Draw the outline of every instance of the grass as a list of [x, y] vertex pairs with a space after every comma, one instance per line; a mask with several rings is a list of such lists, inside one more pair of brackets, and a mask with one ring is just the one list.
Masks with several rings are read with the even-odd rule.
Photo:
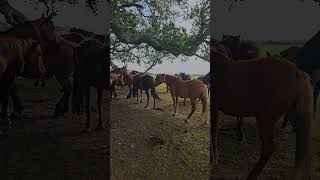
[[291, 44], [287, 43], [289, 44], [261, 44], [260, 49], [260, 51], [262, 56], [266, 56], [266, 52], [268, 51], [269, 52], [273, 55], [274, 54], [278, 54], [282, 51], [292, 46], [303, 46], [300, 44]]

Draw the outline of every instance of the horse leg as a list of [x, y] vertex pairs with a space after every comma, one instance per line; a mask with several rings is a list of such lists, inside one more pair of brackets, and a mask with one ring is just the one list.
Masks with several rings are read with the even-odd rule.
[[149, 96], [150, 98], [148, 90], [145, 90], [145, 91], [147, 98], [147, 103], [145, 107], [143, 108], [147, 108], [149, 103]]
[[167, 91], [165, 92], [169, 92], [169, 87], [167, 83], [166, 85]]
[[129, 91], [128, 96], [127, 94], [127, 99], [131, 98], [132, 90], [132, 86], [128, 85]]
[[190, 98], [191, 104], [192, 109], [190, 113], [185, 121], [186, 123], [187, 121], [187, 120], [191, 118], [196, 109], [196, 99], [192, 98]]
[[142, 103], [142, 89], [140, 89], [140, 103]]
[[243, 123], [243, 118], [241, 117], [237, 117], [237, 134], [239, 141], [244, 141], [245, 140], [244, 136], [243, 127], [242, 129]]
[[57, 117], [58, 116], [63, 116], [65, 112], [67, 112], [69, 108], [69, 99], [71, 94], [72, 88], [72, 84], [69, 78], [63, 77], [58, 77], [57, 80], [59, 82], [63, 89], [63, 95], [60, 99], [58, 103], [57, 103], [54, 111], [54, 115]]
[[[11, 115], [10, 114], [10, 118], [16, 120], [20, 120], [22, 115], [23, 107], [21, 99], [18, 94], [18, 90], [15, 83], [14, 84], [11, 89], [10, 94], [11, 97], [13, 102], [13, 111]], [[7, 109], [5, 112], [7, 113]]]
[[2, 120], [1, 122], [0, 120], [1, 124], [1, 125], [10, 126], [11, 126], [11, 121], [9, 117], [8, 118], [7, 113], [8, 107], [9, 97], [5, 97], [2, 101], [1, 113], [1, 117], [0, 117]]
[[102, 89], [100, 88], [99, 87], [97, 93], [98, 95], [97, 104], [99, 116], [99, 123], [95, 129], [96, 130], [102, 130], [104, 129], [102, 119]]
[[139, 98], [139, 90], [137, 89], [135, 90], [136, 94], [136, 104], [138, 104]]
[[82, 130], [82, 133], [86, 133], [91, 132], [91, 106], [90, 91], [90, 87], [86, 87], [85, 90], [86, 91], [85, 94], [85, 100], [86, 116], [86, 125], [85, 129]]
[[171, 93], [171, 95], [173, 102], [174, 110], [174, 114], [171, 116], [175, 116], [176, 114], [176, 105], [175, 98]]
[[184, 98], [184, 106], [186, 106], [186, 98]]
[[252, 171], [250, 173], [247, 178], [247, 180], [256, 180], [264, 167], [268, 161], [275, 150], [274, 136], [273, 131], [274, 126], [273, 122], [275, 121], [270, 121], [270, 119], [263, 118], [257, 117], [257, 122], [260, 138], [262, 142], [262, 152], [259, 160], [256, 164]]
[[313, 92], [314, 102], [313, 101], [314, 105], [314, 115], [313, 113], [314, 119], [316, 114], [317, 109], [316, 108], [317, 104], [317, 100], [319, 92], [320, 81], [318, 86], [318, 82], [316, 86], [317, 87], [315, 87]]

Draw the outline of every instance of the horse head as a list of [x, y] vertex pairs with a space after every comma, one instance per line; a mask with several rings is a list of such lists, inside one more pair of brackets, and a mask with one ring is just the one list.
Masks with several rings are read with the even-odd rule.
[[49, 42], [49, 41], [53, 41], [57, 42], [59, 39], [58, 32], [57, 34], [56, 29], [54, 23], [52, 21], [52, 17], [54, 16], [45, 17], [43, 13], [41, 17], [41, 18], [37, 20], [34, 21], [38, 29], [40, 34], [44, 41]]
[[165, 79], [166, 75], [164, 74], [157, 74], [155, 80], [155, 85], [156, 87], [162, 83], [165, 83]]

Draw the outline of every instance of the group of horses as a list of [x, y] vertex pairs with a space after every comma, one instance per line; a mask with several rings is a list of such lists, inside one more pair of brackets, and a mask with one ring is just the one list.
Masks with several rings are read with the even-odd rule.
[[[218, 126], [219, 122], [218, 111], [237, 117], [238, 121], [237, 129], [240, 141], [243, 139], [242, 122], [242, 118], [251, 116], [256, 117], [257, 128], [262, 145], [261, 154], [258, 161], [247, 177], [248, 180], [257, 179], [259, 175], [275, 150], [274, 131], [276, 122], [282, 117], [285, 117], [282, 125], [283, 129], [290, 120], [296, 134], [296, 142], [295, 165], [294, 174], [292, 179], [311, 179], [310, 154], [310, 131], [311, 121], [315, 114], [316, 99], [319, 88], [319, 82], [317, 69], [320, 69], [320, 30], [302, 47], [291, 47], [283, 51], [278, 55], [272, 55], [268, 51], [266, 57], [260, 57], [259, 48], [257, 44], [251, 41], [241, 41], [239, 36], [224, 35], [221, 41], [211, 40], [210, 55], [213, 62], [211, 68], [213, 76], [212, 81], [213, 85], [212, 94], [213, 104], [211, 111], [211, 156], [210, 161], [213, 166], [218, 165]], [[314, 99], [312, 104], [312, 85], [314, 85]]]
[[[156, 91], [156, 87], [164, 82], [167, 86], [167, 93], [169, 90], [173, 101], [174, 108], [174, 112], [173, 116], [176, 116], [178, 112], [177, 110], [178, 102], [178, 97], [184, 98], [184, 105], [186, 105], [186, 98], [190, 98], [191, 106], [191, 111], [187, 118], [190, 119], [196, 109], [196, 100], [199, 99], [202, 103], [202, 120], [206, 123], [203, 119], [206, 118], [207, 110], [208, 92], [208, 87], [206, 86], [210, 84], [210, 73], [193, 81], [190, 75], [183, 73], [173, 75], [163, 74], [157, 74], [155, 80], [151, 75], [133, 70], [129, 72], [125, 66], [114, 69], [110, 71], [110, 98], [112, 101], [113, 95], [117, 98], [117, 94], [115, 90], [115, 86], [127, 86], [129, 90], [127, 97], [128, 100], [131, 96], [136, 97], [136, 103], [142, 103], [142, 91], [145, 91], [147, 98], [147, 103], [144, 108], [148, 108], [150, 95], [149, 94], [149, 90], [151, 90], [151, 94], [154, 102], [153, 109], [157, 109], [155, 103], [155, 99], [161, 100]], [[140, 91], [140, 97], [139, 94], [139, 89]]]
[[[22, 102], [17, 89], [16, 78], [20, 76], [27, 78], [36, 80], [35, 85], [37, 86], [41, 80], [44, 87], [46, 79], [54, 77], [62, 87], [63, 91], [63, 95], [55, 107], [54, 112], [54, 116], [62, 116], [69, 111], [71, 93], [73, 94], [72, 101], [72, 113], [80, 114], [83, 105], [86, 104], [87, 121], [86, 132], [90, 130], [90, 90], [89, 86], [94, 86], [98, 88], [98, 95], [100, 95], [101, 88], [107, 88], [107, 67], [107, 54], [109, 46], [109, 42], [106, 36], [93, 33], [80, 29], [72, 28], [69, 32], [62, 34], [57, 31], [52, 21], [52, 16], [47, 17], [43, 15], [39, 19], [32, 21], [27, 21], [14, 26], [10, 29], [0, 33], [0, 90], [1, 122], [8, 123], [15, 119], [20, 119], [22, 114], [23, 108]], [[7, 115], [8, 102], [11, 96], [13, 104], [13, 112], [11, 116]], [[100, 107], [99, 112], [99, 123], [97, 129], [103, 129]], [[101, 101], [98, 100], [98, 106], [101, 107]], [[85, 104], [82, 100], [86, 97]], [[73, 85], [70, 79], [73, 77]]]

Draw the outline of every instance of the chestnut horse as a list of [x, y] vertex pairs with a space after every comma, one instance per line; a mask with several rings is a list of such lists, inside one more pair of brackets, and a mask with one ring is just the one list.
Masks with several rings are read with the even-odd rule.
[[[41, 49], [39, 43], [31, 39], [23, 39], [8, 37], [7, 38], [1, 37], [0, 40], [0, 103], [2, 104], [2, 108], [6, 110], [7, 109], [10, 92], [15, 85], [15, 80], [17, 75], [21, 75], [25, 77], [39, 77], [44, 76], [45, 70], [42, 59], [42, 54]], [[2, 119], [7, 117], [6, 113], [2, 114]], [[6, 124], [11, 122], [8, 117]]]
[[110, 81], [109, 87], [111, 98], [112, 101], [112, 97], [114, 93], [115, 97], [117, 97], [117, 95], [115, 91], [115, 87], [113, 86], [121, 86], [125, 85], [123, 77], [125, 75], [114, 73], [110, 73], [110, 79], [109, 77]]
[[217, 164], [218, 158], [218, 143], [217, 139], [218, 131], [217, 127], [219, 123], [218, 114], [218, 110], [230, 115], [243, 117], [252, 116], [256, 117], [256, 121], [259, 134], [262, 144], [262, 148], [260, 158], [253, 169], [249, 174], [247, 178], [249, 180], [257, 179], [264, 167], [275, 150], [274, 133], [275, 124], [284, 113], [290, 112], [290, 120], [296, 124], [296, 151], [294, 177], [298, 179], [310, 179], [310, 125], [312, 117], [312, 99], [310, 78], [307, 74], [300, 70], [292, 63], [270, 57], [260, 58], [253, 60], [235, 62], [213, 47], [211, 50], [211, 56], [214, 66], [214, 77], [213, 100], [211, 123], [211, 146], [212, 156], [210, 159], [212, 165]]
[[[129, 92], [127, 96], [127, 100], [128, 99], [130, 98], [132, 93], [133, 93], [133, 79], [134, 75], [130, 74], [127, 69], [126, 67], [128, 66], [124, 66], [120, 68], [116, 68], [111, 71], [111, 73], [113, 73], [122, 74], [124, 79], [124, 85], [122, 86], [127, 86], [129, 90]], [[117, 96], [114, 88], [113, 91], [115, 95], [116, 96]]]
[[[42, 14], [41, 18], [33, 21], [28, 21], [18, 24], [14, 26], [10, 29], [6, 31], [2, 32], [0, 32], [0, 37], [8, 37], [27, 38], [31, 38], [39, 42], [42, 49], [44, 48], [45, 44], [46, 43], [50, 41], [50, 42], [54, 42], [58, 41], [58, 36], [54, 26], [51, 20], [53, 18], [50, 16], [45, 18]], [[12, 97], [13, 103], [13, 111], [14, 111], [10, 117], [19, 118], [21, 117], [22, 109], [22, 104], [21, 99], [18, 94], [17, 91], [16, 84], [14, 84], [12, 89], [10, 92], [10, 96]], [[1, 109], [1, 114], [6, 114], [7, 110], [5, 106], [4, 105]]]
[[207, 86], [202, 82], [198, 80], [188, 80], [184, 81], [174, 76], [163, 74], [159, 74], [156, 76], [156, 80], [155, 85], [157, 86], [162, 83], [165, 83], [169, 85], [170, 89], [171, 96], [173, 101], [174, 108], [174, 112], [173, 116], [177, 115], [177, 111], [178, 97], [189, 98], [191, 103], [192, 109], [185, 122], [187, 122], [187, 119], [190, 119], [196, 109], [196, 101], [199, 97], [200, 98], [202, 103], [202, 118], [201, 118], [205, 125], [208, 121], [203, 119], [207, 119], [207, 111], [208, 91]]

